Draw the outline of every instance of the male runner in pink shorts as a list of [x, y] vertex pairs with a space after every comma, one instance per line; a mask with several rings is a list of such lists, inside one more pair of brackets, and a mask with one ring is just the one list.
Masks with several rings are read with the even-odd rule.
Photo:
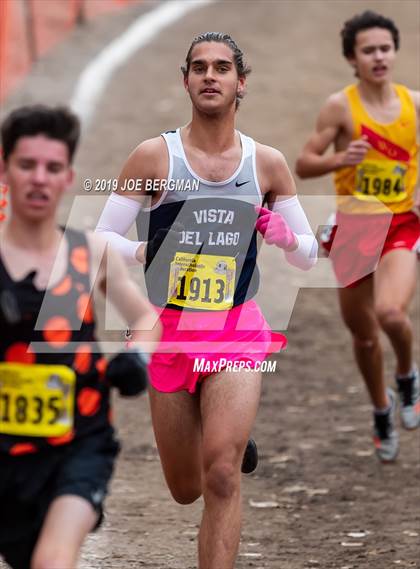
[[[230, 36], [218, 33], [206, 33], [194, 39], [183, 67], [184, 84], [192, 103], [192, 120], [188, 125], [141, 143], [130, 156], [121, 173], [119, 191], [109, 198], [97, 227], [130, 263], [144, 263], [149, 298], [159, 311], [163, 329], [160, 352], [153, 357], [149, 370], [152, 384], [150, 395], [153, 424], [166, 481], [173, 496], [179, 503], [190, 504], [203, 494], [204, 510], [199, 537], [199, 569], [230, 569], [234, 567], [240, 536], [241, 511], [240, 474], [244, 452], [255, 418], [260, 397], [261, 377], [259, 365], [273, 349], [273, 335], [258, 306], [252, 299], [258, 288], [256, 228], [267, 242], [284, 250], [288, 261], [307, 270], [316, 262], [316, 241], [295, 193], [295, 186], [283, 156], [277, 150], [258, 144], [235, 129], [235, 112], [244, 93], [246, 77], [250, 71], [244, 62], [242, 53]], [[128, 180], [143, 180], [141, 196], [126, 195], [124, 189]], [[123, 237], [136, 218], [141, 242], [132, 242]], [[146, 190], [150, 183], [167, 191], [152, 192], [151, 207], [145, 208]], [[265, 200], [269, 209], [261, 207]]]

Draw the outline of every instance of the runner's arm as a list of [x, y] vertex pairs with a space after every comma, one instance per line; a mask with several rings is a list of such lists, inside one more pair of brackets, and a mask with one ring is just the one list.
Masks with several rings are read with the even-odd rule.
[[329, 97], [329, 98], [322, 108], [318, 117], [315, 130], [311, 135], [308, 141], [305, 145], [296, 163], [296, 172], [299, 177], [304, 178], [315, 177], [330, 173], [345, 166], [355, 165], [362, 161], [370, 145], [363, 137], [357, 140], [352, 140], [346, 150], [325, 154], [330, 145], [336, 141], [338, 136], [344, 125], [346, 110], [346, 104], [343, 93], [338, 93]]
[[420, 91], [415, 91], [411, 90], [410, 92], [411, 96], [412, 96], [416, 111], [417, 121], [417, 136], [419, 136], [420, 134]]
[[260, 167], [259, 171], [269, 211], [264, 208], [256, 208], [261, 217], [257, 221], [257, 228], [263, 235], [267, 243], [274, 244], [283, 249], [287, 260], [290, 264], [304, 270], [308, 270], [316, 263], [318, 246], [316, 240], [303, 209], [300, 204], [297, 196], [295, 183], [284, 157], [280, 152], [269, 147], [260, 147], [257, 159]]
[[[130, 240], [124, 236], [135, 221], [142, 206], [152, 199], [147, 197], [144, 189], [146, 181], [158, 177], [165, 177], [165, 162], [166, 154], [163, 139], [159, 137], [144, 142], [137, 147], [129, 157], [123, 168], [118, 181], [118, 191], [110, 196], [100, 217], [95, 232], [102, 233], [105, 238], [123, 257], [129, 266], [145, 262], [145, 242]], [[128, 193], [125, 189], [129, 181], [136, 181], [136, 191]]]
[[115, 307], [132, 331], [132, 340], [141, 351], [151, 353], [156, 349], [161, 333], [161, 328], [157, 314], [149, 302], [139, 290], [137, 285], [130, 278], [126, 265], [118, 252], [113, 249], [100, 235], [88, 234], [89, 244], [91, 252], [93, 277], [96, 275], [95, 286]]
[[133, 241], [125, 237], [126, 233], [135, 221], [138, 214], [141, 208], [141, 204], [137, 201], [125, 196], [117, 194], [111, 194], [107, 201], [97, 224], [95, 231], [103, 236], [112, 247], [122, 255], [127, 264], [132, 265], [142, 262], [141, 251], [142, 242], [138, 241]]
[[[416, 110], [417, 124], [416, 133], [417, 131], [417, 138], [420, 142], [420, 91], [409, 91], [413, 99]], [[418, 180], [417, 186], [414, 206], [417, 211], [417, 215], [420, 215], [420, 183]]]

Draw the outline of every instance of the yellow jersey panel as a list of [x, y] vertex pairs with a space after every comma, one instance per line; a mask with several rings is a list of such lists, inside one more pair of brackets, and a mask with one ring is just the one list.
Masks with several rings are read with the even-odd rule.
[[339, 210], [354, 213], [380, 213], [387, 209], [395, 213], [402, 213], [412, 210], [418, 172], [418, 156], [419, 146], [416, 133], [416, 109], [408, 89], [404, 85], [392, 84], [400, 101], [400, 114], [392, 123], [384, 124], [378, 122], [371, 117], [363, 106], [357, 85], [348, 86], [344, 90], [349, 104], [353, 125], [353, 140], [358, 139], [364, 134], [372, 148], [366, 153], [364, 160], [356, 166], [344, 167], [336, 171], [334, 180]]

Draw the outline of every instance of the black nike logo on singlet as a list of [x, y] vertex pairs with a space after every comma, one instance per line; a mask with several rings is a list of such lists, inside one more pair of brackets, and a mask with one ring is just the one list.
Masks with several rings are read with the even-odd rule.
[[240, 187], [250, 182], [252, 180], [247, 180], [247, 181], [239, 183], [237, 180], [235, 184], [236, 187]]

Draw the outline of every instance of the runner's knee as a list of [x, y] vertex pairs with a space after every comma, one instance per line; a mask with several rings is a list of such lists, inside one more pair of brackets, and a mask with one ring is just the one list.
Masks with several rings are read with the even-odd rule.
[[356, 336], [361, 338], [368, 336], [375, 335], [375, 331], [378, 327], [377, 319], [373, 311], [373, 310], [364, 311], [348, 310], [342, 310], [341, 312], [343, 320], [347, 328], [351, 333], [354, 338]]
[[179, 463], [170, 465], [165, 463], [164, 471], [167, 484], [172, 496], [176, 502], [183, 505], [187, 505], [196, 501], [202, 495], [201, 482], [201, 460], [187, 461], [183, 455], [182, 459], [182, 467]]
[[378, 345], [379, 341], [379, 337], [375, 334], [363, 336], [357, 334], [353, 334], [353, 340], [355, 348], [361, 349], [367, 351], [373, 351]]
[[404, 311], [401, 307], [395, 306], [378, 306], [376, 309], [377, 316], [381, 326], [385, 331], [390, 331], [395, 330], [399, 328], [405, 324], [406, 319], [406, 315]]
[[377, 324], [370, 322], [364, 326], [360, 326], [360, 324], [353, 326], [347, 324], [352, 336], [353, 344], [356, 349], [373, 350], [378, 346], [379, 342], [379, 328]]
[[209, 464], [204, 470], [203, 481], [205, 492], [219, 498], [225, 499], [231, 497], [235, 492], [239, 483], [239, 476], [237, 467], [233, 462], [227, 459], [221, 458]]
[[182, 505], [187, 505], [191, 504], [197, 500], [201, 495], [201, 486], [199, 483], [195, 484], [182, 482], [184, 483], [178, 484], [173, 484], [169, 483], [169, 488], [172, 496], [176, 502]]

